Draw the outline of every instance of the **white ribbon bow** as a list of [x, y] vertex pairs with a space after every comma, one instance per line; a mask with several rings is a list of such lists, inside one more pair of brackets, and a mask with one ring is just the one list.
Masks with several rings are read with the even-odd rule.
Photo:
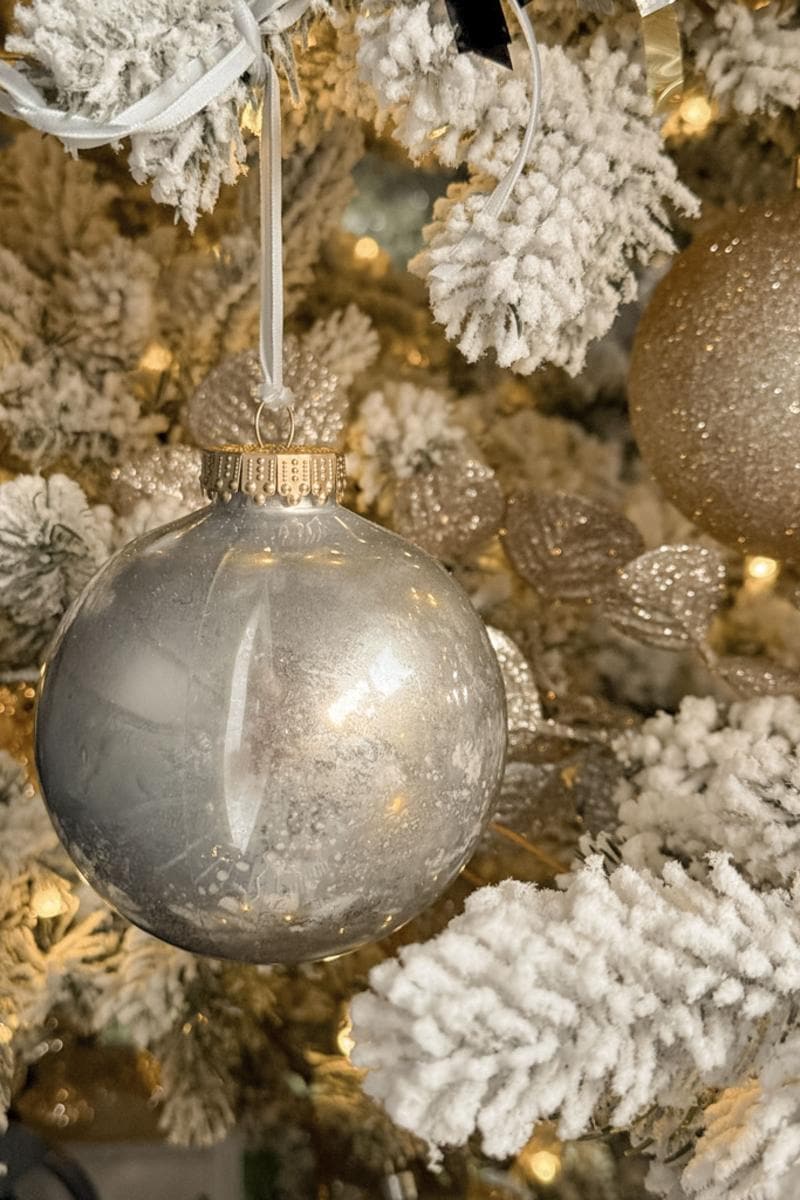
[[[256, 439], [261, 443], [259, 420], [264, 408], [291, 407], [293, 398], [283, 381], [283, 281], [281, 203], [280, 95], [276, 69], [263, 44], [264, 37], [285, 32], [305, 14], [312, 0], [233, 0], [233, 16], [240, 38], [233, 47], [220, 44], [210, 50], [210, 65], [196, 58], [107, 123], [54, 109], [23, 73], [0, 61], [0, 112], [24, 120], [29, 126], [59, 138], [68, 150], [75, 151], [117, 143], [136, 133], [158, 134], [172, 130], [201, 111], [247, 72], [265, 87], [260, 156], [261, 218], [261, 294], [260, 357], [264, 375], [261, 403], [255, 418]], [[541, 90], [541, 71], [534, 30], [519, 0], [509, 0], [531, 55], [532, 100], [528, 123], [516, 158], [488, 200], [488, 211], [499, 216], [526, 162], [538, 119]]]

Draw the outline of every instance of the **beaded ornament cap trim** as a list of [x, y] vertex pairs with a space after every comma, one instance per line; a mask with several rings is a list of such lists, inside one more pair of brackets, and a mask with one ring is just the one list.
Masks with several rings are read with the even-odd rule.
[[271, 444], [262, 446], [223, 446], [204, 449], [202, 454], [201, 487], [207, 498], [230, 501], [235, 494], [246, 494], [257, 504], [264, 504], [268, 498], [279, 496], [287, 505], [295, 505], [305, 500], [324, 504], [332, 495], [337, 501], [341, 498], [345, 484], [344, 457], [328, 446], [292, 446]]

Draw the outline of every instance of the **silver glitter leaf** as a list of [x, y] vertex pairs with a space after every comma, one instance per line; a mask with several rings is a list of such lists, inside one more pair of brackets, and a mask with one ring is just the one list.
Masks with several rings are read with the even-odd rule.
[[592, 596], [615, 580], [621, 566], [642, 553], [644, 545], [637, 528], [622, 514], [581, 497], [560, 493], [550, 494], [531, 492], [512, 498], [508, 507], [504, 543], [509, 559], [519, 574], [541, 594], [552, 599], [579, 600]]
[[198, 508], [203, 503], [200, 487], [200, 451], [193, 447], [178, 444], [162, 446], [148, 451], [111, 470], [111, 500], [119, 513], [130, 513], [138, 501], [159, 496], [172, 496], [187, 503], [196, 502]]
[[538, 736], [544, 717], [541, 701], [531, 667], [517, 645], [506, 633], [492, 626], [487, 626], [487, 632], [500, 666], [506, 694], [509, 751], [511, 755], [518, 754], [532, 744]]
[[613, 831], [619, 823], [618, 806], [615, 800], [615, 793], [623, 773], [622, 764], [608, 747], [590, 746], [576, 754], [572, 763], [562, 767], [560, 775], [565, 788], [572, 797], [576, 810], [585, 830], [593, 834]]
[[724, 656], [715, 660], [712, 666], [714, 673], [726, 682], [738, 697], [789, 695], [800, 696], [800, 674], [773, 662], [762, 656]]
[[396, 531], [436, 557], [449, 561], [455, 560], [484, 543], [498, 531], [505, 512], [505, 498], [499, 483], [490, 467], [472, 457], [451, 456], [429, 470], [399, 481], [395, 493], [393, 524]]
[[[255, 437], [254, 422], [261, 394], [263, 375], [258, 353], [249, 350], [227, 358], [206, 377], [189, 401], [187, 415], [190, 432], [200, 446], [253, 443]], [[338, 377], [301, 346], [297, 338], [288, 334], [284, 347], [284, 380], [295, 396], [295, 441], [299, 444], [323, 444], [340, 449], [349, 408], [349, 398]], [[264, 441], [282, 442], [288, 434], [286, 413], [265, 412], [260, 422]]]
[[661, 547], [638, 557], [620, 572], [618, 583], [599, 598], [609, 622], [620, 632], [649, 645], [670, 649], [703, 642], [712, 618], [723, 600], [725, 588], [725, 568], [722, 556], [716, 551], [699, 546], [680, 545]]
[[553, 821], [554, 814], [548, 806], [542, 807], [540, 799], [554, 768], [553, 764], [533, 764], [522, 761], [508, 763], [505, 771], [492, 820], [528, 837], [539, 837]]

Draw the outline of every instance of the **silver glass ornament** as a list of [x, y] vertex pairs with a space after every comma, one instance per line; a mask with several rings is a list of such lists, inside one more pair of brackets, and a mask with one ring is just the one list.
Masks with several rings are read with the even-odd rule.
[[133, 922], [165, 940], [203, 954], [263, 962], [292, 962], [336, 955], [397, 929], [434, 899], [468, 858], [490, 813], [503, 772], [506, 736], [504, 686], [491, 644], [466, 595], [437, 562], [404, 540], [339, 506], [341, 459], [324, 449], [269, 447], [206, 451], [203, 482], [211, 505], [133, 541], [103, 568], [65, 620], [44, 672], [37, 718], [36, 760], [47, 805], [66, 848], [95, 888]]

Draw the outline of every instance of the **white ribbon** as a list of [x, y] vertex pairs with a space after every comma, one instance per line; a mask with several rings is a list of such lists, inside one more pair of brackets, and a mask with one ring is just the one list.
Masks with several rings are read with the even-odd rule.
[[538, 124], [541, 105], [542, 74], [540, 57], [534, 29], [523, 5], [517, 0], [507, 0], [519, 23], [530, 57], [531, 100], [527, 125], [517, 155], [503, 178], [499, 181], [486, 204], [485, 212], [496, 219], [500, 216], [521, 174], [529, 156], [534, 135]]
[[[204, 61], [195, 58], [149, 93], [122, 111], [111, 122], [96, 121], [53, 108], [23, 73], [0, 61], [0, 112], [24, 120], [29, 126], [59, 138], [70, 152], [115, 144], [136, 133], [157, 134], [172, 130], [201, 111], [247, 72], [265, 87], [260, 154], [261, 223], [261, 293], [260, 356], [264, 377], [261, 401], [255, 419], [256, 437], [260, 445], [260, 418], [263, 410], [289, 407], [293, 429], [292, 395], [283, 382], [283, 282], [281, 196], [280, 96], [277, 72], [263, 45], [263, 37], [285, 32], [303, 16], [312, 0], [233, 0], [233, 16], [240, 38], [232, 47], [221, 43], [210, 49]], [[514, 161], [487, 201], [487, 211], [496, 217], [501, 213], [526, 163], [538, 120], [541, 97], [541, 66], [533, 27], [519, 0], [508, 0], [518, 20], [531, 57], [531, 105], [527, 127]]]
[[637, 7], [642, 18], [650, 15], [672, 4], [676, 0], [636, 0]]

